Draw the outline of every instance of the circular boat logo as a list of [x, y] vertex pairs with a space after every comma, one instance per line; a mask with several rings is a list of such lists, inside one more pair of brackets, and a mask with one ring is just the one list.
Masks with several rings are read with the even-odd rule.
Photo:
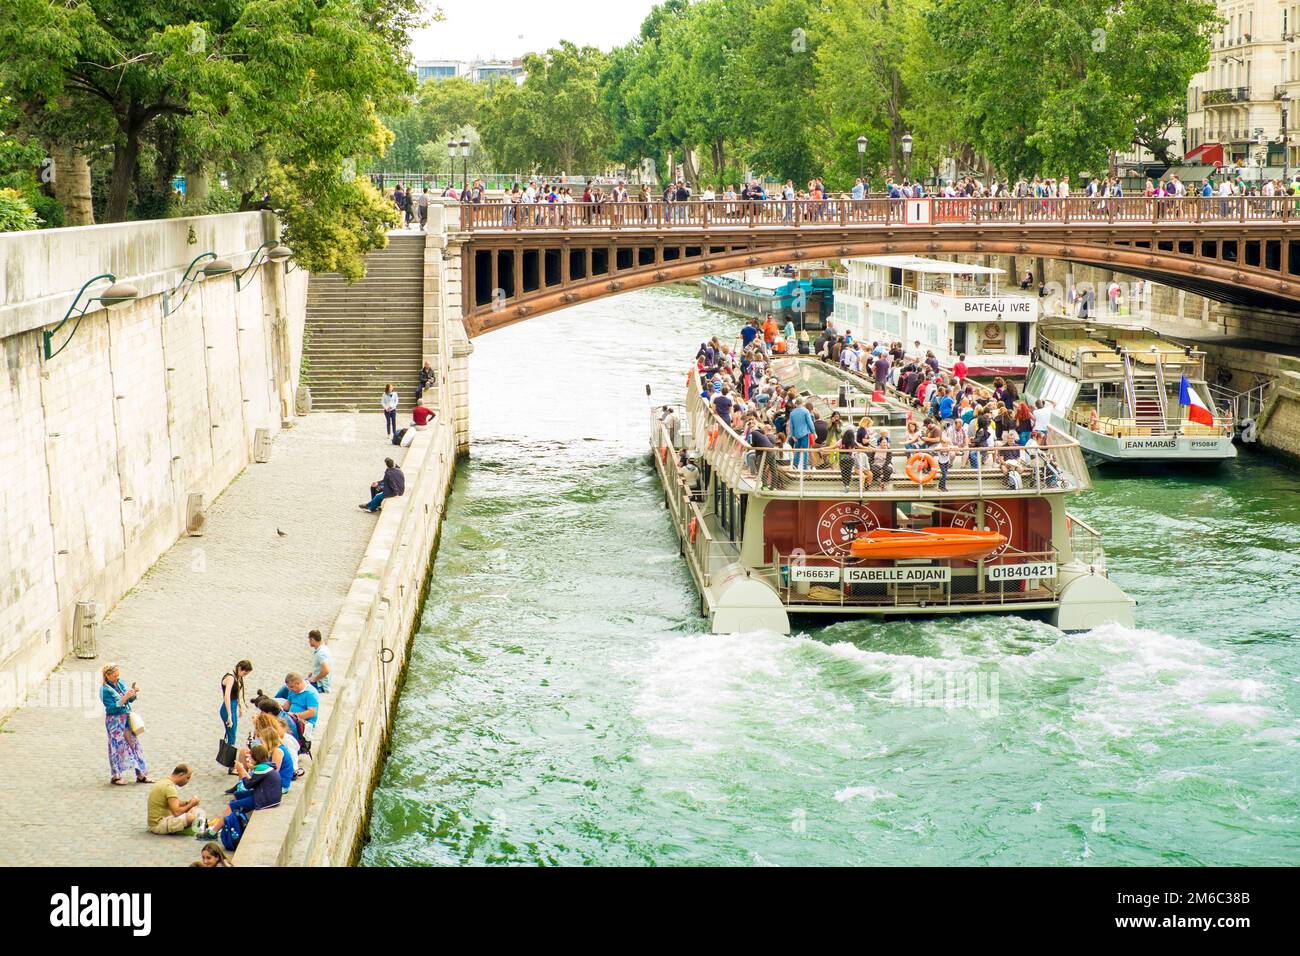
[[849, 554], [851, 542], [863, 533], [879, 527], [876, 517], [868, 508], [855, 502], [845, 502], [828, 507], [822, 514], [817, 526], [817, 542], [823, 554], [844, 556]]
[[[1003, 554], [1011, 540], [1014, 528], [1009, 514], [999, 503], [989, 501], [984, 504], [984, 519], [985, 529], [995, 531], [1006, 538], [1006, 542], [987, 556], [986, 560], [995, 559]], [[951, 526], [958, 528], [977, 528], [976, 503], [971, 502], [959, 509], [952, 519]]]

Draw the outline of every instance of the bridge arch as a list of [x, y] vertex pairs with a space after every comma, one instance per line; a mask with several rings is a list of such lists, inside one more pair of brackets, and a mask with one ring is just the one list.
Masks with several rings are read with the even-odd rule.
[[[1211, 299], [1294, 313], [1300, 323], [1300, 269], [1291, 269], [1290, 243], [1280, 235], [1226, 238], [1197, 230], [1184, 237], [1157, 239], [1098, 233], [1005, 236], [973, 234], [954, 236], [951, 230], [903, 230], [868, 238], [791, 233], [759, 243], [726, 244], [704, 237], [678, 242], [679, 256], [664, 260], [662, 237], [651, 243], [634, 235], [602, 236], [597, 244], [590, 244], [591, 236], [556, 236], [557, 243], [494, 236], [483, 239], [471, 233], [462, 237], [465, 327], [470, 338], [581, 303], [595, 301], [634, 290], [761, 266], [801, 261], [901, 254], [936, 255], [1007, 255], [1040, 257], [1122, 272], [1190, 291]], [[507, 251], [513, 268], [522, 268], [522, 257], [530, 250], [538, 256], [537, 281], [531, 291], [516, 277], [514, 296], [483, 282], [484, 257]], [[567, 267], [568, 257], [580, 249], [601, 249], [607, 266], [630, 260], [632, 265], [574, 279], [565, 269], [551, 269], [545, 257], [556, 254]], [[1239, 242], [1259, 242], [1253, 262], [1223, 259], [1221, 243], [1232, 242], [1235, 256]], [[655, 250], [654, 261], [644, 262], [646, 248]], [[547, 282], [545, 277], [562, 273], [561, 281]], [[491, 261], [493, 279], [497, 276], [495, 257]], [[1215, 258], [1205, 254], [1213, 243]]]

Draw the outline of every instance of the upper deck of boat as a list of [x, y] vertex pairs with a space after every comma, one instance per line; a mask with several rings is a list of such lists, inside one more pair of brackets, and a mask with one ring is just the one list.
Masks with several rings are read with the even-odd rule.
[[1205, 353], [1191, 346], [1171, 340], [1152, 330], [1140, 327], [1094, 327], [1082, 322], [1068, 321], [1039, 324], [1038, 345], [1040, 356], [1051, 365], [1081, 381], [1113, 381], [1123, 378], [1126, 358], [1133, 375], [1138, 377], [1155, 376], [1158, 372], [1176, 381], [1184, 374], [1192, 381], [1203, 381]]
[[796, 450], [755, 448], [728, 426], [701, 397], [701, 382], [694, 371], [690, 376], [686, 406], [689, 445], [735, 491], [773, 498], [928, 500], [1044, 496], [1077, 491], [1090, 487], [1090, 477], [1078, 442], [1053, 428], [1049, 442], [1040, 447], [1010, 449], [1020, 463], [1020, 487], [1010, 485], [1002, 468], [1003, 453], [998, 447], [979, 450], [972, 464], [969, 449], [953, 454], [944, 490], [937, 478], [922, 484], [906, 476], [906, 467], [918, 449], [904, 449], [907, 416], [912, 415], [920, 424], [924, 415], [902, 403], [901, 397], [890, 390], [883, 401], [872, 401], [872, 381], [809, 356], [789, 356], [773, 360], [771, 368], [782, 384], [812, 398], [817, 414], [826, 419], [838, 409], [847, 428], [867, 416], [873, 431], [888, 430], [890, 449], [867, 448], [857, 451], [851, 466], [842, 467], [834, 436], [828, 435], [826, 445], [810, 449], [804, 462]]

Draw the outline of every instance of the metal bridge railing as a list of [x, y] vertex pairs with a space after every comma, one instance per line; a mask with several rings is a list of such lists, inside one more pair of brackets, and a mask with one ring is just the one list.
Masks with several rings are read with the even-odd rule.
[[472, 230], [540, 231], [638, 229], [652, 230], [749, 228], [753, 227], [827, 229], [867, 225], [897, 226], [904, 225], [1148, 223], [1289, 222], [1300, 218], [1300, 197], [1081, 197], [981, 198], [759, 200], [662, 202], [658, 197], [645, 202], [634, 196], [625, 202], [573, 203], [515, 203], [497, 201], [469, 204], [463, 227]]

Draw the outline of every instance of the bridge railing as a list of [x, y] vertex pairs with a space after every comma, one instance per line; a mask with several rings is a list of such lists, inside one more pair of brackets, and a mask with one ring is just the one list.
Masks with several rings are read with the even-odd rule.
[[870, 225], [909, 225], [1113, 223], [1291, 222], [1300, 218], [1300, 197], [1094, 197], [933, 198], [919, 199], [727, 200], [668, 202], [633, 198], [625, 202], [606, 200], [595, 203], [515, 203], [491, 201], [465, 206], [464, 227], [471, 230], [554, 231], [577, 230], [652, 230], [773, 227], [780, 228], [807, 228]]

